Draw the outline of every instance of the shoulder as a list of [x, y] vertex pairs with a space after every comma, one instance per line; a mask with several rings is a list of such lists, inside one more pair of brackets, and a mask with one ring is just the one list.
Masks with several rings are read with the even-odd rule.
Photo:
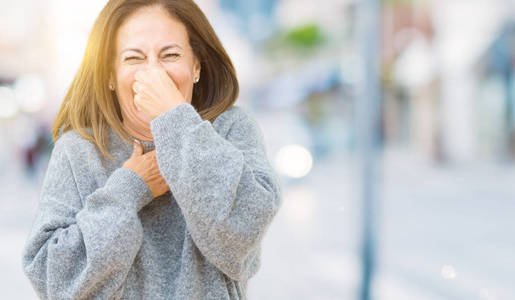
[[61, 134], [55, 142], [52, 150], [48, 164], [47, 173], [45, 177], [45, 183], [54, 182], [54, 178], [58, 178], [63, 182], [73, 177], [73, 166], [75, 161], [80, 161], [80, 157], [81, 157], [79, 149], [84, 145], [85, 141], [74, 129]]
[[[77, 130], [73, 129], [64, 133], [55, 141], [54, 146], [54, 151], [60, 153], [65, 153], [69, 159], [79, 155], [85, 151], [94, 149], [94, 145], [88, 140], [82, 136], [80, 134]], [[91, 132], [91, 129], [85, 127], [85, 131]]]
[[216, 118], [213, 124], [215, 125], [222, 126], [229, 128], [239, 127], [246, 126], [258, 127], [257, 121], [249, 111], [249, 110], [241, 106], [237, 105], [233, 105], [221, 114]]
[[258, 146], [263, 143], [263, 134], [257, 121], [249, 110], [238, 105], [234, 105], [218, 116], [214, 123], [214, 127], [225, 127], [226, 138], [230, 140], [239, 140], [250, 145]]
[[232, 123], [244, 117], [246, 117], [250, 116], [250, 115], [246, 109], [238, 105], [233, 105], [220, 114], [215, 120], [214, 123]]
[[[78, 145], [91, 144], [87, 139], [80, 135], [80, 134], [77, 130], [73, 129], [67, 131], [60, 136], [55, 142], [55, 146], [61, 145], [61, 147], [67, 147], [65, 148], [71, 147], [75, 145]], [[89, 133], [91, 133], [91, 129], [87, 128], [83, 129]]]

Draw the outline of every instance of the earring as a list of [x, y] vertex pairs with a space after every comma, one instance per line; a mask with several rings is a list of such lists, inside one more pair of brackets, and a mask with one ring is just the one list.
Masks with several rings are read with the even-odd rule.
[[114, 88], [112, 83], [109, 83], [109, 89], [113, 91], [114, 91]]
[[195, 77], [194, 79], [194, 83], [198, 83], [199, 81], [199, 77]]

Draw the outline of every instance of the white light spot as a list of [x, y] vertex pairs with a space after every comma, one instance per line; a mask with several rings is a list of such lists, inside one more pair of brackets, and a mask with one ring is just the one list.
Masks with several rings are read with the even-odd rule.
[[280, 149], [276, 156], [275, 163], [277, 170], [283, 174], [295, 178], [300, 178], [308, 174], [312, 168], [313, 160], [311, 153], [305, 148], [301, 146], [297, 145], [289, 145]]

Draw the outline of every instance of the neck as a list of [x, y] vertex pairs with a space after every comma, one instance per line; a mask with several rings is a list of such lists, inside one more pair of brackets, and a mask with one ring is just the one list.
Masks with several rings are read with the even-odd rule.
[[153, 141], [153, 137], [151, 133], [150, 128], [147, 126], [137, 126], [130, 122], [126, 122], [124, 119], [123, 123], [124, 127], [131, 136], [141, 141], [144, 141], [149, 142]]

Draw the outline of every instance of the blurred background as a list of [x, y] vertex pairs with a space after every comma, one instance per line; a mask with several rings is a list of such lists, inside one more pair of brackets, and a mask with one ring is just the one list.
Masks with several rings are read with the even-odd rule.
[[[263, 132], [270, 160], [280, 176], [283, 189], [283, 206], [263, 240], [262, 268], [249, 283], [249, 299], [364, 299], [363, 290], [368, 290], [370, 299], [515, 299], [515, 0], [382, 0], [377, 7], [367, 0], [198, 0], [236, 65], [242, 91], [237, 103], [255, 116]], [[50, 130], [54, 117], [84, 53], [88, 33], [105, 0], [76, 1], [64, 0], [0, 0], [0, 227], [0, 285], [3, 299], [33, 299], [37, 298], [21, 269], [21, 253], [37, 207], [39, 191], [53, 145]]]

